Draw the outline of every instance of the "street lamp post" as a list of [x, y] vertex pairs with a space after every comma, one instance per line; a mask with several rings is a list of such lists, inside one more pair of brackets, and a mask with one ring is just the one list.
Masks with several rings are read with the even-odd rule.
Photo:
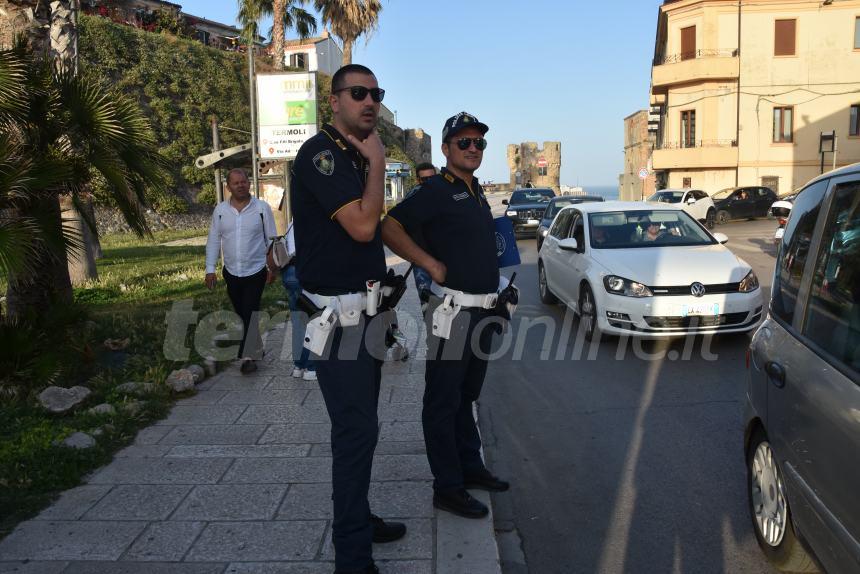
[[251, 122], [251, 145], [252, 167], [252, 179], [254, 192], [256, 197], [260, 197], [258, 170], [257, 135], [256, 104], [255, 71], [254, 52], [254, 43], [253, 32], [251, 32], [251, 37], [247, 39], [247, 45], [249, 76], [249, 87]]

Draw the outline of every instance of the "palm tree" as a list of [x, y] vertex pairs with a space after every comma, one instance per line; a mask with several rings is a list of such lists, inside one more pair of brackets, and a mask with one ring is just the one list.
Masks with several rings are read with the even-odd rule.
[[367, 35], [376, 29], [382, 6], [379, 0], [314, 0], [314, 6], [321, 16], [321, 20], [331, 27], [331, 31], [343, 41], [343, 65], [352, 63], [352, 49], [355, 42], [362, 34]]
[[317, 23], [313, 14], [302, 8], [309, 0], [239, 0], [239, 10], [238, 19], [243, 25], [243, 35], [246, 39], [259, 37], [258, 21], [265, 16], [273, 16], [273, 26], [270, 32], [271, 36], [275, 70], [283, 70], [285, 66], [284, 57], [284, 43], [286, 31], [290, 29], [295, 29], [300, 37], [304, 39], [315, 33], [317, 29]]
[[157, 152], [157, 145], [149, 123], [135, 102], [118, 92], [75, 76], [74, 71], [35, 54], [31, 48], [21, 43], [10, 49], [0, 51], [0, 274], [8, 277], [7, 306], [10, 317], [48, 312], [52, 303], [71, 301], [71, 287], [66, 259], [69, 252], [80, 254], [83, 240], [61, 217], [60, 200], [67, 200], [81, 213], [86, 213], [81, 204], [82, 191], [88, 183], [93, 169], [103, 177], [130, 227], [139, 234], [149, 232], [141, 209], [145, 189], [165, 186], [164, 161]]

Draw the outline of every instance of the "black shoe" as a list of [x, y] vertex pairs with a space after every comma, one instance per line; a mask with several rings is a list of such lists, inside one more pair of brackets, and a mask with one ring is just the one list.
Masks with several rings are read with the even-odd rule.
[[371, 514], [371, 520], [373, 528], [373, 543], [385, 543], [398, 540], [405, 536], [406, 531], [406, 527], [403, 523], [397, 522], [386, 522], [381, 518], [375, 515]]
[[477, 519], [486, 517], [490, 510], [481, 502], [473, 497], [464, 488], [446, 491], [435, 491], [433, 497], [433, 507], [444, 510], [463, 517]]
[[335, 570], [334, 574], [379, 574], [379, 571], [375, 564], [371, 564], [371, 565], [359, 571], [351, 571]]
[[243, 374], [249, 374], [255, 372], [258, 368], [255, 361], [250, 359], [246, 359], [241, 362], [240, 368], [240, 372]]
[[488, 491], [499, 492], [507, 491], [510, 486], [508, 482], [500, 479], [485, 469], [482, 474], [464, 476], [464, 486], [468, 489], [479, 489]]

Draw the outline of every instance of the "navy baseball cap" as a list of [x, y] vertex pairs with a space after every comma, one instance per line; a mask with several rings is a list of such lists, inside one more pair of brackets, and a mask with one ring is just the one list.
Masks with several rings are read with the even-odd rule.
[[490, 128], [485, 124], [480, 122], [475, 116], [463, 111], [448, 119], [444, 125], [442, 135], [443, 142], [446, 142], [451, 137], [460, 131], [468, 127], [475, 127], [479, 129], [483, 136]]

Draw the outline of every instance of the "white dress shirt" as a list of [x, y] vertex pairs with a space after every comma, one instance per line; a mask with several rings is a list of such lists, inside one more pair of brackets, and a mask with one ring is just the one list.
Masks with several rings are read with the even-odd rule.
[[239, 277], [247, 277], [260, 271], [266, 264], [266, 256], [271, 237], [277, 234], [273, 215], [270, 205], [253, 197], [241, 212], [231, 205], [229, 199], [219, 203], [214, 210], [206, 248], [206, 260], [205, 267], [206, 273], [215, 273], [216, 265], [220, 251], [223, 256], [224, 267], [232, 275]]

